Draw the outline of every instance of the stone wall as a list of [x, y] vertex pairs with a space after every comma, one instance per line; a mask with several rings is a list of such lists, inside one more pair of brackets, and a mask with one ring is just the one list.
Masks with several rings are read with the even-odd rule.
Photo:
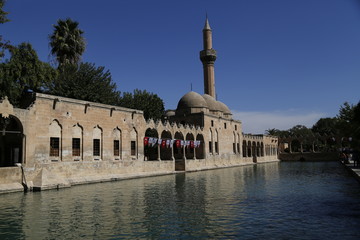
[[24, 189], [22, 185], [22, 172], [20, 167], [7, 167], [3, 168], [0, 168], [0, 193], [6, 193], [11, 192], [24, 191]]
[[[34, 190], [40, 190], [67, 187], [78, 184], [107, 181], [129, 178], [174, 173], [178, 171], [194, 171], [273, 161], [277, 161], [276, 154], [257, 156], [255, 162], [253, 157], [242, 157], [242, 145], [243, 139], [254, 140], [258, 143], [265, 143], [270, 142], [275, 145], [273, 137], [243, 135], [240, 121], [209, 114], [197, 114], [204, 126], [184, 125], [178, 123], [145, 121], [142, 111], [43, 94], [36, 93], [35, 102], [26, 109], [14, 109], [11, 115], [21, 123], [23, 131], [23, 138], [22, 161], [28, 186]], [[201, 139], [201, 147], [194, 150], [201, 154], [187, 155], [190, 159], [186, 160], [184, 155], [178, 154], [174, 159], [174, 152], [166, 155], [171, 158], [164, 161], [146, 161], [144, 154], [144, 138], [147, 129], [153, 129], [157, 131], [159, 138], [163, 136], [170, 139], [195, 140]], [[0, 189], [8, 189], [12, 185], [14, 190], [22, 190], [22, 176], [20, 166], [11, 168], [0, 168], [0, 185]], [[118, 153], [114, 150], [115, 141], [119, 141], [120, 147]], [[74, 149], [74, 139], [78, 139], [79, 147]], [[98, 145], [98, 153], [94, 151], [96, 141]], [[156, 145], [159, 154], [163, 149]], [[54, 140], [58, 148], [51, 145]], [[182, 148], [179, 152], [189, 152]], [[178, 162], [185, 163], [179, 167]], [[174, 151], [171, 147], [167, 152]], [[135, 142], [135, 148], [131, 147]], [[212, 151], [210, 152], [210, 142]]]
[[279, 155], [279, 159], [282, 161], [337, 161], [339, 160], [339, 156], [337, 152], [333, 152], [317, 153], [305, 152], [307, 153], [280, 153]]

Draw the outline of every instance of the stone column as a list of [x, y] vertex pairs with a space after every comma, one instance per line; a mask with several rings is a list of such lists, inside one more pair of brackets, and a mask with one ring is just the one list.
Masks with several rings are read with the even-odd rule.
[[160, 158], [161, 149], [160, 151], [161, 144], [158, 144], [157, 149], [158, 158], [156, 159], [159, 161], [161, 161], [161, 156]]
[[182, 149], [183, 155], [183, 159], [186, 160], [185, 146], [187, 145], [184, 145]]
[[171, 160], [175, 161], [174, 154], [174, 147], [172, 143], [171, 150]]

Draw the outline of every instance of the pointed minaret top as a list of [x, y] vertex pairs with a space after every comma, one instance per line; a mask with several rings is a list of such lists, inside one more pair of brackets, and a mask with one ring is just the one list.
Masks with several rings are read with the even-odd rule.
[[209, 23], [207, 14], [206, 13], [206, 18], [205, 25], [203, 30], [211, 30]]

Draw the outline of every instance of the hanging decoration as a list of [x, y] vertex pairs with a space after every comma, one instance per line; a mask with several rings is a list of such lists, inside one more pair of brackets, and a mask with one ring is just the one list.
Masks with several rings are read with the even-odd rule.
[[184, 148], [182, 147], [191, 148], [199, 148], [201, 144], [201, 141], [199, 140], [189, 140], [169, 139], [164, 139], [152, 137], [144, 137], [144, 146], [153, 147], [158, 145], [162, 147], [160, 148], [173, 148], [174, 142], [176, 148]]

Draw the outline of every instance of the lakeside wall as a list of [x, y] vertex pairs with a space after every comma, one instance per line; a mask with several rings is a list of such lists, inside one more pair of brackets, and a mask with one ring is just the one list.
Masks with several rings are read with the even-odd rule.
[[284, 161], [331, 161], [337, 161], [339, 160], [339, 156], [337, 152], [323, 152], [319, 153], [315, 152], [306, 152], [304, 153], [280, 153], [279, 156], [279, 160]]
[[[123, 160], [125, 161], [113, 162], [104, 161], [94, 162], [64, 162], [60, 164], [56, 162], [38, 165], [34, 167], [24, 168], [26, 184], [30, 191], [37, 191], [70, 187], [74, 185], [95, 183], [113, 181], [134, 178], [154, 176], [169, 174], [175, 174], [179, 172], [175, 170], [178, 163], [175, 161], [143, 161]], [[254, 164], [251, 158], [244, 158], [228, 157], [230, 158], [220, 160], [216, 158], [212, 158], [201, 160], [184, 160], [185, 168], [185, 172], [197, 171]], [[25, 191], [22, 184], [23, 176], [20, 166], [12, 167], [0, 168], [0, 193], [18, 192]], [[257, 163], [261, 163], [279, 161], [275, 158], [263, 157], [258, 159]]]

